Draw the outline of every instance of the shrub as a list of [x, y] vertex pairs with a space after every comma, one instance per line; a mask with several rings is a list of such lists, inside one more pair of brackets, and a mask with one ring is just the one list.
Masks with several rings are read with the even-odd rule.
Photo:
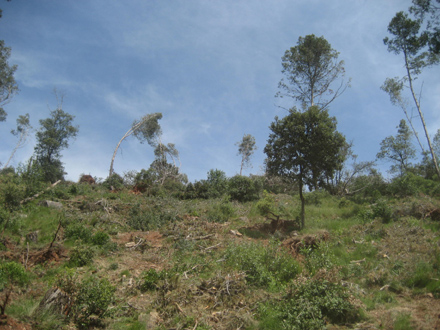
[[209, 198], [217, 198], [222, 196], [227, 190], [227, 183], [228, 185], [227, 178], [225, 172], [222, 171], [217, 169], [211, 169], [208, 173], [207, 177], [208, 193]]
[[104, 246], [106, 244], [110, 241], [110, 236], [105, 232], [100, 231], [100, 232], [95, 233], [91, 238], [91, 240], [92, 244], [100, 246]]
[[138, 285], [139, 289], [143, 292], [156, 290], [158, 286], [159, 281], [164, 280], [166, 276], [166, 272], [164, 271], [157, 272], [155, 269], [148, 269], [150, 270], [144, 272], [142, 275], [142, 282]]
[[315, 275], [318, 271], [322, 269], [329, 270], [336, 266], [336, 258], [334, 254], [328, 244], [322, 243], [315, 249], [309, 248], [301, 249], [301, 253], [305, 256], [305, 267], [309, 272], [311, 276]]
[[175, 220], [176, 216], [174, 213], [168, 211], [164, 211], [160, 208], [156, 210], [157, 209], [152, 209], [142, 210], [139, 204], [132, 207], [129, 214], [129, 218], [126, 223], [133, 228], [137, 230], [147, 231], [159, 228], [164, 225], [170, 222]]
[[227, 248], [226, 255], [227, 264], [242, 271], [246, 272], [246, 278], [249, 283], [258, 287], [267, 287], [273, 289], [280, 288], [296, 277], [300, 273], [301, 269], [299, 263], [290, 256], [286, 251], [280, 250], [276, 244], [272, 243], [268, 246], [256, 243], [246, 243], [238, 245], [232, 245]]
[[91, 238], [92, 234], [91, 235], [91, 230], [80, 223], [73, 223], [66, 226], [64, 233], [65, 238], [72, 239], [77, 240], [75, 239], [80, 239], [84, 242], [89, 242]]
[[20, 201], [24, 199], [25, 195], [24, 187], [11, 182], [1, 185], [0, 192], [0, 205], [3, 205], [6, 210], [12, 211], [17, 210], [20, 206]]
[[253, 180], [248, 177], [237, 175], [229, 179], [228, 186], [228, 192], [231, 198], [240, 202], [245, 202], [259, 199], [262, 188], [261, 182], [257, 180]]
[[321, 329], [325, 328], [327, 322], [335, 324], [345, 324], [355, 322], [360, 318], [360, 314], [356, 307], [351, 304], [349, 300], [350, 295], [347, 289], [338, 284], [323, 280], [312, 280], [302, 283], [293, 285], [287, 295], [278, 301], [268, 304], [263, 304], [260, 309], [260, 317], [266, 325], [266, 329], [302, 329], [306, 330], [313, 329]]
[[208, 212], [207, 216], [208, 220], [215, 222], [222, 223], [227, 221], [234, 216], [235, 212], [235, 210], [233, 204], [229, 201], [227, 196], [224, 198], [219, 202], [214, 204]]
[[124, 186], [124, 181], [122, 177], [119, 174], [115, 173], [110, 176], [106, 178], [102, 185], [108, 189], [111, 190], [118, 190], [123, 188]]
[[88, 247], [80, 246], [78, 246], [73, 249], [70, 255], [69, 265], [72, 267], [82, 267], [92, 263], [94, 255], [94, 251]]
[[114, 300], [114, 295], [115, 289], [107, 279], [99, 279], [96, 277], [91, 277], [82, 281], [76, 294], [73, 307], [73, 315], [77, 324], [82, 328], [87, 328], [96, 323], [96, 319], [91, 316], [96, 316], [100, 320], [109, 314], [108, 307]]
[[384, 199], [379, 199], [373, 206], [372, 204], [373, 217], [376, 218], [381, 218], [383, 223], [390, 223], [393, 217], [393, 213], [392, 209], [388, 206], [387, 201]]
[[22, 265], [16, 262], [12, 261], [10, 262], [0, 263], [0, 291], [4, 289], [7, 285], [17, 285], [22, 286], [28, 283], [29, 277], [26, 271]]

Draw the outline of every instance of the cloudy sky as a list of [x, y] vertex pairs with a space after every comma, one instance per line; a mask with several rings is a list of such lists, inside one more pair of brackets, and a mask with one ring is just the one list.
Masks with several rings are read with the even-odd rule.
[[[1, 2], [0, 37], [12, 50], [9, 64], [17, 64], [16, 79], [21, 90], [5, 108], [9, 115], [6, 122], [0, 123], [0, 161], [6, 161], [17, 140], [9, 133], [19, 115], [29, 113], [34, 129], [39, 127], [38, 119], [47, 118], [57, 105], [54, 88], [64, 95], [63, 109], [74, 116], [80, 132], [68, 150], [64, 150], [62, 160], [68, 173], [66, 179], [77, 181], [81, 173], [103, 178], [107, 176], [113, 152], [119, 140], [135, 120], [149, 113], [162, 112], [163, 143], [174, 143], [180, 153], [182, 172], [187, 174], [190, 181], [205, 179], [209, 169], [222, 169], [229, 177], [239, 173], [240, 163], [236, 143], [246, 134], [253, 134], [259, 147], [252, 160], [253, 167], [244, 173], [261, 174], [265, 156], [263, 152], [269, 133], [269, 125], [277, 114], [280, 118], [288, 113], [280, 107], [282, 101], [275, 97], [281, 77], [281, 58], [286, 50], [296, 45], [299, 37], [311, 34], [325, 37], [345, 62], [346, 76], [352, 78], [351, 88], [331, 105], [330, 113], [338, 119], [338, 128], [353, 144], [360, 161], [373, 161], [383, 139], [396, 133], [396, 126], [404, 116], [401, 110], [390, 103], [389, 96], [379, 89], [387, 77], [403, 76], [404, 71], [402, 58], [388, 52], [382, 41], [387, 34], [387, 25], [397, 11], [409, 9], [411, 0], [166, 0], [161, 1], [145, 0], [110, 1], [106, 0], [72, 1], [43, 0], [35, 1], [14, 0]], [[440, 126], [440, 96], [439, 67], [428, 69], [417, 81], [417, 89], [422, 91], [422, 105], [430, 133], [434, 134]], [[148, 168], [153, 159], [153, 149], [132, 137], [123, 142], [115, 161], [115, 171], [122, 174], [127, 171]], [[14, 156], [13, 167], [26, 160], [33, 154], [34, 138]], [[390, 164], [378, 163], [385, 172]]]

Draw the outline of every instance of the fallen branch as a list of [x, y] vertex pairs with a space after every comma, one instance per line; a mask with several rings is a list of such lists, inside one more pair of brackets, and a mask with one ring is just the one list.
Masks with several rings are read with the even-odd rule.
[[201, 240], [209, 238], [215, 235], [213, 234], [207, 234], [209, 235], [202, 236], [191, 238], [189, 238], [187, 237], [188, 240]]
[[62, 181], [63, 180], [59, 180], [44, 190], [36, 194], [31, 197], [29, 197], [21, 201], [20, 200], [20, 204], [23, 204], [28, 202], [38, 197], [54, 187]]

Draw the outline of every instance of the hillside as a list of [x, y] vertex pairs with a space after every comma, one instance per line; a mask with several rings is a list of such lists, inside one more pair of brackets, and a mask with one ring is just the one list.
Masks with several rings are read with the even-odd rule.
[[[61, 182], [35, 198], [8, 210], [1, 209], [1, 282], [0, 305], [7, 316], [2, 315], [0, 329], [77, 329], [85, 328], [128, 329], [369, 329], [440, 329], [440, 204], [439, 199], [420, 194], [410, 197], [383, 197], [375, 198], [335, 197], [323, 192], [306, 193], [306, 227], [300, 231], [295, 227], [300, 205], [297, 195], [267, 194], [253, 201], [239, 202], [228, 198], [182, 199], [163, 193], [152, 196], [133, 191], [132, 186], [111, 191], [101, 184]], [[284, 215], [272, 221], [261, 215], [261, 203], [266, 197]], [[47, 292], [53, 293], [50, 305]]]

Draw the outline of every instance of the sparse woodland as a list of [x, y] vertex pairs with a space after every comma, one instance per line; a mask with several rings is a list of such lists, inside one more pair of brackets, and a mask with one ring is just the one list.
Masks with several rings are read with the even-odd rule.
[[[282, 59], [283, 75], [277, 96], [291, 99], [292, 103], [285, 116], [267, 124], [271, 131], [264, 149], [266, 158], [264, 175], [241, 176], [243, 168], [251, 167], [253, 151], [257, 149], [255, 138], [248, 133], [236, 144], [241, 161], [240, 174], [229, 178], [221, 169], [211, 169], [202, 180], [190, 182], [180, 168], [179, 152], [175, 143], [162, 144], [161, 113], [148, 114], [135, 121], [118, 143], [110, 164], [109, 177], [102, 179], [87, 173], [74, 182], [64, 180], [62, 153], [80, 132], [72, 116], [62, 110], [62, 95], [57, 94], [58, 106], [37, 128], [35, 154], [15, 168], [8, 166], [8, 159], [0, 169], [0, 329], [132, 329], [205, 329], [440, 329], [440, 175], [437, 162], [440, 155], [440, 128], [434, 136], [429, 136], [413, 83], [418, 74], [439, 63], [439, 1], [414, 1], [408, 12], [400, 12], [391, 20], [385, 44], [391, 52], [404, 57], [405, 67], [402, 78], [388, 78], [382, 87], [394, 105], [402, 108], [405, 117], [378, 148], [377, 159], [389, 161], [391, 178], [387, 180], [375, 167], [375, 160], [358, 163], [345, 136], [337, 130], [337, 119], [329, 114], [332, 102], [348, 88], [350, 80], [345, 78], [344, 63], [324, 37], [309, 35], [299, 38], [297, 45], [287, 50]], [[117, 174], [113, 167], [119, 145], [132, 135], [152, 148], [155, 158], [147, 169]], [[1, 75], [0, 106], [4, 105], [17, 91], [14, 74], [16, 68], [7, 64], [10, 51], [2, 41], [0, 45]], [[17, 120], [17, 129], [12, 132], [19, 140], [12, 156], [32, 131], [28, 113]], [[406, 92], [414, 103], [424, 127], [423, 135], [419, 136], [407, 111]], [[1, 107], [0, 121], [7, 117], [6, 110]], [[424, 155], [418, 164], [416, 155]]]

